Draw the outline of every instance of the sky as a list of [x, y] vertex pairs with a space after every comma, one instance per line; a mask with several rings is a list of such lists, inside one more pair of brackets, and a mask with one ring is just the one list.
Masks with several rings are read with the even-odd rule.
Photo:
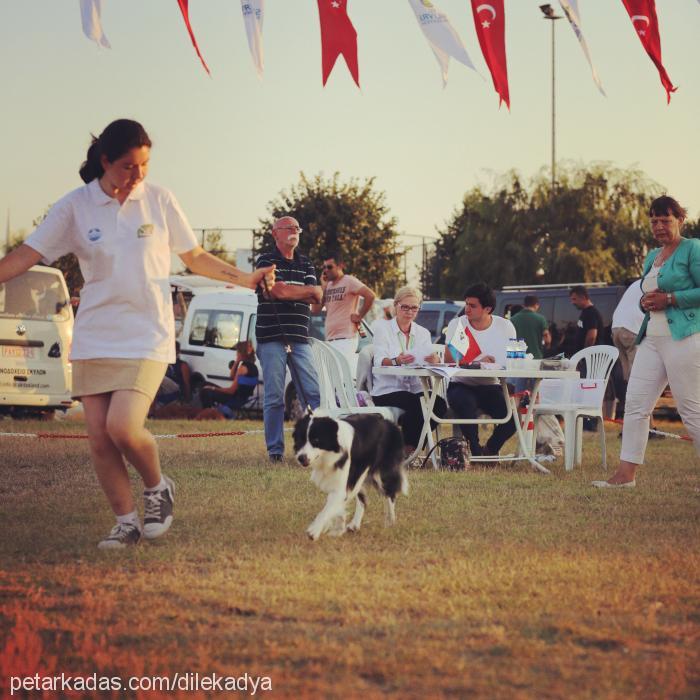
[[[213, 75], [207, 76], [195, 54], [175, 0], [103, 0], [102, 24], [112, 49], [100, 48], [82, 34], [78, 0], [0, 0], [0, 81], [3, 109], [0, 143], [0, 214], [14, 230], [31, 230], [31, 222], [62, 195], [81, 184], [77, 172], [91, 138], [115, 118], [130, 117], [143, 122], [153, 141], [149, 179], [173, 190], [194, 228], [248, 228], [257, 226], [271, 199], [298, 181], [299, 173], [332, 175], [337, 170], [343, 179], [373, 177], [408, 245], [437, 236], [470, 188], [491, 183], [494, 176], [514, 168], [527, 178], [551, 164], [551, 24], [543, 19], [536, 0], [505, 0], [511, 110], [501, 107], [480, 51], [468, 0], [436, 0], [463, 40], [478, 73], [452, 60], [447, 87], [443, 88], [439, 67], [407, 0], [349, 0], [348, 11], [357, 31], [361, 91], [356, 88], [341, 57], [323, 88], [318, 10], [316, 0], [266, 0], [264, 27], [265, 75], [260, 82], [250, 59], [239, 0], [190, 0], [190, 17], [199, 45]], [[619, 167], [639, 167], [681, 201], [695, 218], [700, 214], [699, 160], [700, 152], [700, 3], [695, 0], [656, 0], [665, 67], [678, 89], [668, 106], [656, 69], [642, 48], [621, 0], [579, 0], [583, 30], [608, 97], [600, 96], [574, 34], [565, 18], [557, 23], [557, 159], [578, 162], [608, 161]], [[248, 233], [226, 236], [230, 247], [249, 247]]]

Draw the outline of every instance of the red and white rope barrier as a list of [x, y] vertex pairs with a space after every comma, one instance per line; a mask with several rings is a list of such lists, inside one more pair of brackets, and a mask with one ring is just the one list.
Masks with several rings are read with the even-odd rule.
[[[650, 429], [649, 432], [653, 434], [659, 435], [670, 438], [693, 442], [693, 440], [690, 436], [686, 435], [680, 435], [673, 433], [656, 429]], [[623, 420], [619, 419], [605, 419], [605, 422], [623, 425]]]
[[[214, 432], [202, 433], [189, 433], [171, 434], [153, 435], [157, 439], [182, 439], [233, 436], [253, 434], [264, 434], [264, 430], [248, 430], [246, 431]], [[36, 433], [7, 432], [1, 432], [0, 437], [47, 439], [88, 439], [87, 434], [53, 433], [42, 432]], [[292, 429], [284, 429], [287, 432]]]

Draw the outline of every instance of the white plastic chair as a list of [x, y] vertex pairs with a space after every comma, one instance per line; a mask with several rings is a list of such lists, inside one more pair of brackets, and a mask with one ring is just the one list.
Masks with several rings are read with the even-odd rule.
[[[600, 438], [603, 469], [607, 466], [604, 422], [602, 406], [606, 386], [614, 364], [620, 352], [614, 346], [600, 345], [585, 348], [572, 356], [569, 362], [571, 367], [575, 369], [580, 362], [584, 363], [581, 380], [544, 380], [540, 387], [540, 402], [534, 406], [534, 416], [543, 415], [560, 415], [564, 418], [565, 451], [565, 468], [568, 472], [573, 469], [574, 463], [578, 466], [582, 460], [582, 420], [584, 416], [595, 418], [599, 420], [598, 430]], [[586, 393], [590, 390], [590, 398]]]
[[314, 358], [319, 381], [320, 401], [320, 407], [331, 416], [340, 417], [352, 414], [378, 414], [393, 422], [397, 422], [402, 410], [390, 407], [366, 406], [359, 405], [348, 361], [346, 357], [331, 347], [328, 343], [311, 338], [309, 341]]

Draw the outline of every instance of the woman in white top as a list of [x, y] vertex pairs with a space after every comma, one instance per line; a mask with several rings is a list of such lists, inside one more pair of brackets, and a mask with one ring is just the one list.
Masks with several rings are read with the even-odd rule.
[[[174, 362], [174, 323], [169, 284], [171, 252], [178, 254], [191, 272], [255, 288], [264, 279], [274, 281], [274, 267], [247, 274], [203, 251], [173, 195], [163, 188], [144, 182], [148, 169], [151, 141], [140, 123], [122, 118], [109, 124], [98, 138], [94, 137], [79, 174], [86, 184], [66, 195], [52, 207], [46, 218], [22, 245], [0, 260], [0, 283], [16, 277], [43, 260], [48, 263], [72, 251], [78, 258], [84, 281], [71, 351], [74, 396], [83, 402], [92, 460], [101, 485], [118, 522], [99, 547], [108, 550], [138, 543], [142, 534], [149, 539], [165, 534], [172, 522], [173, 482], [161, 473], [158, 451], [154, 438], [144, 427], [146, 415], [169, 363]], [[145, 512], [143, 529], [137, 514], [126, 466], [127, 461], [135, 467], [144, 481]]]
[[[373, 326], [374, 366], [400, 366], [418, 362], [438, 363], [439, 358], [433, 349], [431, 337], [429, 331], [413, 321], [420, 308], [422, 297], [421, 293], [413, 287], [403, 286], [396, 294], [394, 301], [395, 317], [390, 320], [377, 320]], [[420, 399], [422, 395], [421, 381], [416, 377], [404, 377], [374, 374], [373, 379], [372, 395], [374, 403], [379, 406], [394, 406], [404, 410], [400, 422], [408, 454], [413, 452], [417, 446], [424, 422]], [[443, 417], [446, 411], [446, 405], [442, 397], [437, 397], [434, 410], [436, 415]]]

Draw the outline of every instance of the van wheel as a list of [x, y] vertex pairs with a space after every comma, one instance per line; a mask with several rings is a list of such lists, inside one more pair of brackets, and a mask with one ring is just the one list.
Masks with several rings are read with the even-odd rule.
[[295, 422], [303, 416], [304, 410], [297, 396], [294, 385], [290, 383], [285, 396], [285, 419]]

